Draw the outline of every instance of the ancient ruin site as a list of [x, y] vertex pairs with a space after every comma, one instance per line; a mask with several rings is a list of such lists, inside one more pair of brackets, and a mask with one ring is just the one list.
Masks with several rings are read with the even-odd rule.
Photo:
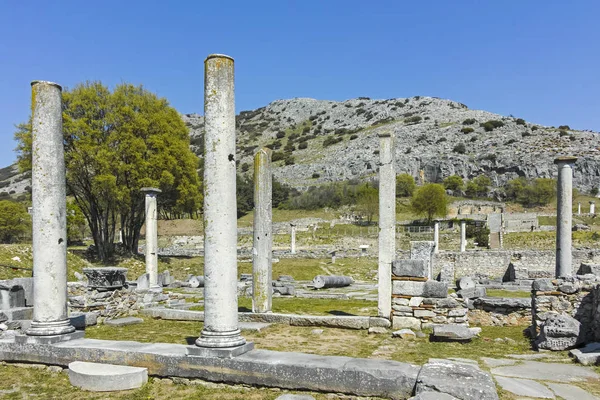
[[[8, 41], [13, 61], [0, 68], [16, 84], [14, 108], [0, 97], [0, 108], [13, 109], [15, 156], [0, 167], [0, 399], [188, 399], [301, 400], [383, 399], [437, 400], [600, 399], [600, 209], [600, 133], [579, 127], [595, 123], [588, 91], [596, 90], [584, 66], [595, 65], [594, 55], [575, 66], [576, 40], [594, 32], [598, 8], [535, 2], [519, 5], [372, 5], [350, 1], [343, 11], [333, 3], [240, 4], [220, 18], [222, 5], [190, 3], [185, 9], [148, 4], [74, 8], [66, 21], [62, 7], [1, 6], [12, 19], [26, 13], [39, 21], [32, 34], [43, 43], [19, 62], [15, 38]], [[550, 81], [559, 85], [565, 80], [577, 87], [565, 100], [546, 91]], [[62, 64], [57, 37], [82, 47]], [[569, 29], [557, 33], [538, 15], [560, 17]], [[205, 33], [202, 46], [179, 38], [188, 31]], [[497, 106], [498, 113], [469, 107], [463, 98]], [[361, 35], [342, 29], [360, 17], [365, 21]], [[458, 100], [411, 94], [418, 89], [430, 94], [459, 94]], [[93, 24], [103, 18], [111, 21], [117, 7], [122, 14], [100, 29]], [[128, 54], [105, 57], [106, 44]], [[373, 97], [344, 95], [372, 87]], [[588, 99], [588, 110], [574, 110], [580, 96]], [[523, 118], [507, 113], [506, 104], [523, 110]], [[186, 69], [204, 52], [190, 80]], [[550, 123], [571, 114], [571, 125]], [[127, 83], [133, 78], [150, 80], [150, 85]], [[291, 14], [306, 24], [300, 28], [290, 22]], [[86, 58], [93, 46], [98, 46], [98, 57]], [[499, 55], [516, 52], [511, 63]], [[246, 110], [240, 104], [264, 105]]]

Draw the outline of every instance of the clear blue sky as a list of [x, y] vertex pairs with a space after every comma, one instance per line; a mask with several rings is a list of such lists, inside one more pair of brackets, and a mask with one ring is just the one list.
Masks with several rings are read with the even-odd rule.
[[168, 100], [182, 113], [203, 113], [203, 60], [209, 53], [226, 53], [236, 59], [236, 107], [238, 112], [263, 106], [274, 100], [295, 97], [341, 100], [362, 96], [388, 98], [427, 95], [460, 101], [473, 108], [521, 117], [532, 122], [548, 125], [569, 124], [572, 128], [600, 130], [600, 29], [598, 25], [600, 1], [555, 0], [359, 1], [147, 1], [30, 1], [0, 0], [0, 167], [14, 162], [13, 124], [26, 120], [29, 112], [30, 80], [51, 80], [69, 88], [84, 80], [99, 80], [111, 86], [121, 82], [140, 84]]

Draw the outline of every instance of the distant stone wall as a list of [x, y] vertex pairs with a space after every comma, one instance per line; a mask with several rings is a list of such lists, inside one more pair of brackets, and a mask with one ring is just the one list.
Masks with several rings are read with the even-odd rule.
[[[554, 275], [555, 267], [555, 250], [544, 251], [526, 250], [504, 250], [484, 251], [472, 250], [474, 251], [457, 252], [441, 251], [435, 255], [434, 268], [434, 276], [440, 273], [444, 265], [452, 265], [456, 279], [463, 276], [477, 276], [493, 278], [503, 277], [507, 271], [511, 262], [518, 262], [520, 266], [527, 268], [532, 278], [545, 277], [550, 277]], [[578, 269], [581, 263], [600, 263], [600, 249], [591, 249], [587, 250], [573, 250], [573, 257], [574, 273]]]
[[533, 213], [506, 213], [503, 214], [504, 224], [504, 231], [509, 233], [512, 232], [526, 232], [536, 230], [538, 230], [539, 226], [537, 214]]

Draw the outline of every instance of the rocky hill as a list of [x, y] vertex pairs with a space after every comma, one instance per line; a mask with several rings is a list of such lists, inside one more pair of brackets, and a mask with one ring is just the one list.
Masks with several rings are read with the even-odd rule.
[[[396, 139], [396, 173], [408, 173], [427, 182], [439, 182], [448, 176], [456, 174], [468, 179], [484, 174], [490, 177], [495, 186], [503, 186], [508, 180], [521, 176], [531, 178], [556, 176], [553, 159], [559, 155], [574, 155], [578, 157], [574, 175], [574, 184], [579, 190], [589, 192], [593, 187], [600, 188], [600, 134], [589, 131], [573, 131], [567, 125], [557, 128], [534, 124], [512, 116], [507, 117], [485, 111], [469, 109], [466, 105], [447, 99], [418, 97], [381, 100], [361, 98], [339, 102], [300, 98], [275, 101], [265, 107], [252, 111], [242, 111], [236, 118], [239, 173], [252, 174], [252, 156], [259, 146], [270, 146], [274, 151], [274, 174], [278, 180], [300, 189], [324, 183], [353, 179], [367, 179], [377, 174], [379, 140], [377, 136], [380, 132], [394, 132]], [[17, 174], [14, 165], [3, 169], [7, 174], [0, 174], [0, 192], [22, 193], [30, 184], [27, 176]], [[191, 148], [202, 157], [204, 118], [196, 114], [181, 115], [190, 129]]]
[[[588, 192], [594, 187], [600, 187], [600, 134], [589, 131], [575, 131], [566, 126], [556, 128], [533, 124], [512, 116], [507, 117], [485, 111], [469, 109], [466, 105], [447, 99], [418, 97], [381, 100], [361, 98], [339, 102], [301, 98], [275, 101], [263, 108], [242, 112], [237, 116], [238, 166], [240, 173], [251, 173], [252, 156], [258, 146], [268, 146], [274, 149], [275, 168], [274, 173], [278, 180], [299, 188], [330, 182], [375, 176], [378, 168], [378, 132], [392, 131], [396, 138], [396, 173], [408, 173], [427, 182], [439, 182], [448, 176], [456, 174], [468, 180], [483, 173], [490, 177], [495, 186], [502, 186], [509, 180], [520, 176], [531, 178], [557, 176], [553, 160], [558, 155], [574, 155], [579, 157], [574, 174], [574, 185], [580, 190]], [[200, 155], [202, 150], [203, 117], [189, 113], [183, 117], [190, 128], [193, 149]]]

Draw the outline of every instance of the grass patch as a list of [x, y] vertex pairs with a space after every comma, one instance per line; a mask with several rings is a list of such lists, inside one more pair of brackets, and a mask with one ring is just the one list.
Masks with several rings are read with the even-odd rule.
[[556, 226], [557, 221], [557, 217], [555, 216], [539, 216], [537, 217], [538, 221], [538, 224], [541, 226]]
[[499, 289], [487, 289], [486, 294], [487, 297], [511, 298], [530, 298], [532, 294], [528, 291], [514, 291]]
[[[281, 297], [274, 297], [272, 300], [272, 311], [276, 313], [293, 314], [322, 315], [354, 315], [363, 316], [376, 315], [377, 311], [377, 302], [375, 301], [348, 299], [350, 300], [336, 299], [291, 298]], [[252, 299], [249, 297], [238, 297], [238, 312], [250, 312], [252, 309]], [[189, 309], [199, 311], [204, 311], [204, 306], [196, 306]]]

